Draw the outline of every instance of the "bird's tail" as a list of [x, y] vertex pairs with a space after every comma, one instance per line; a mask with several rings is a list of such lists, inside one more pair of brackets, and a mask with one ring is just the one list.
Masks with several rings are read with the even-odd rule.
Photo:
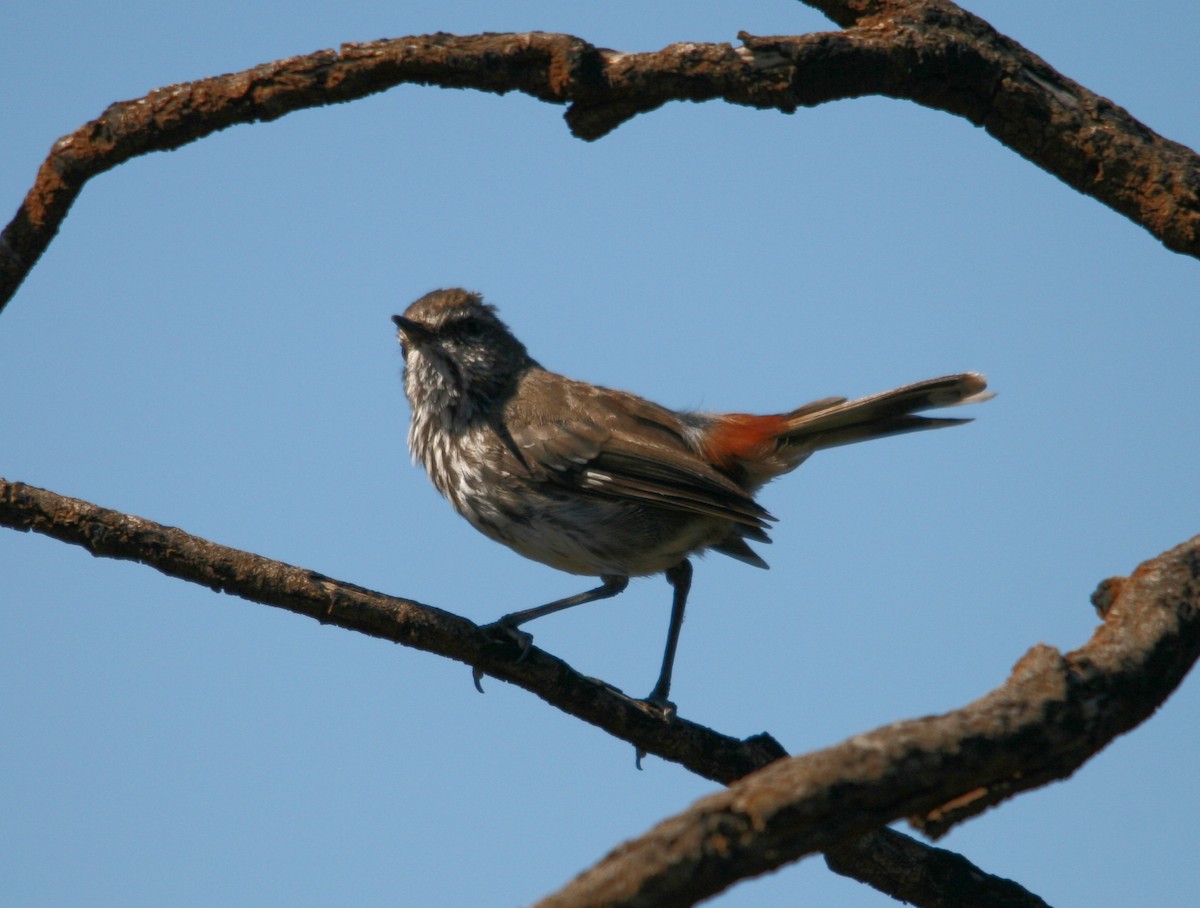
[[968, 418], [925, 417], [914, 414], [924, 410], [981, 402], [995, 396], [986, 390], [986, 378], [978, 373], [962, 373], [922, 381], [859, 399], [829, 398], [808, 404], [784, 415], [784, 430], [777, 435], [782, 444], [813, 451], [901, 433], [950, 426], [972, 421]]

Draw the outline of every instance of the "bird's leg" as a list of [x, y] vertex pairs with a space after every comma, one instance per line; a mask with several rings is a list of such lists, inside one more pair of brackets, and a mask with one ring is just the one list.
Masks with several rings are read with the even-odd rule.
[[659, 708], [667, 718], [675, 713], [675, 705], [668, 700], [674, 661], [693, 572], [690, 562], [686, 559], [667, 570], [666, 577], [674, 591], [672, 608], [667, 638], [660, 675], [651, 693], [645, 698], [645, 702]]
[[[520, 651], [517, 659], [518, 663], [525, 658], [532, 644], [533, 635], [518, 629], [520, 625], [534, 619], [579, 605], [613, 597], [624, 591], [630, 579], [623, 575], [601, 575], [602, 583], [599, 587], [540, 606], [507, 614], [491, 624], [485, 626], [483, 630], [495, 632], [516, 644]], [[473, 676], [476, 688], [482, 692], [481, 684], [482, 670], [475, 666]]]
[[516, 630], [520, 625], [537, 618], [583, 604], [613, 597], [626, 589], [630, 578], [620, 575], [604, 575], [599, 587], [540, 606], [504, 615], [488, 627], [503, 630], [522, 647], [521, 659], [527, 652], [532, 640], [532, 635]]

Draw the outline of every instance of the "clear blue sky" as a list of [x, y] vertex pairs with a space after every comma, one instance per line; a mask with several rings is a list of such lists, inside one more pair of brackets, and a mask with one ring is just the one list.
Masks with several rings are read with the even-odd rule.
[[[861, 394], [949, 371], [984, 370], [999, 394], [968, 427], [826, 452], [760, 496], [780, 521], [765, 573], [717, 556], [699, 563], [673, 691], [683, 716], [739, 737], [766, 730], [799, 753], [884, 723], [958, 707], [996, 686], [1033, 643], [1078, 647], [1097, 623], [1087, 597], [1099, 582], [1197, 533], [1199, 263], [1168, 252], [1139, 228], [1053, 179], [963, 121], [907, 103], [870, 99], [784, 115], [715, 105], [671, 105], [589, 145], [569, 137], [558, 109], [529, 99], [406, 87], [345, 106], [308, 111], [130, 162], [87, 186], [54, 244], [0, 319], [0, 474], [481, 620], [581, 590], [587, 582], [518, 558], [461, 522], [407, 458], [399, 355], [389, 316], [432, 287], [460, 285], [484, 292], [545, 365], [679, 406], [775, 412], [827, 394]], [[465, 667], [176, 581], [39, 537], [0, 532], [0, 854], [0, 900], [7, 905], [515, 905], [535, 899], [713, 786], [655, 758], [636, 773], [631, 748], [493, 679], [478, 696]], [[353, 41], [435, 31], [563, 30], [624, 51], [831, 27], [799, 2], [607, 3], [82, 3], [16, 3], [0, 17], [0, 181], [8, 219], [52, 142], [116, 102], [167, 85]], [[1071, 780], [1025, 796], [956, 830], [943, 844], [1061, 905], [1185, 904], [1194, 899], [1200, 687], [1192, 678], [1150, 723], [1103, 752]], [[1196, 69], [1200, 14], [1191, 0], [1156, 5], [979, 1], [972, 10], [1166, 136], [1200, 148]], [[652, 685], [670, 604], [666, 583], [652, 577], [615, 600], [537, 622], [536, 642], [587, 673], [641, 695]], [[886, 898], [809, 860], [721, 895], [719, 906], [888, 905]]]

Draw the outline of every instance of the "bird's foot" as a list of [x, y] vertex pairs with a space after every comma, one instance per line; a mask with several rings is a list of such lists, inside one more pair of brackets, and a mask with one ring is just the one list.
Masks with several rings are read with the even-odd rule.
[[[532, 645], [533, 635], [502, 619], [481, 627], [482, 631], [488, 635], [497, 645], [505, 647], [517, 647], [517, 656], [514, 662], [519, 663], [525, 659]], [[481, 683], [484, 672], [480, 667], [474, 666], [472, 672], [474, 685], [480, 693], [484, 692]]]
[[515, 625], [507, 623], [503, 618], [480, 628], [497, 643], [506, 646], [515, 646], [519, 652], [515, 661], [519, 663], [525, 659], [532, 645], [533, 635], [520, 629]]
[[[664, 721], [669, 722], [673, 720], [677, 713], [677, 706], [668, 699], [665, 692], [656, 687], [647, 697], [640, 701], [647, 710]], [[639, 747], [635, 747], [635, 765], [638, 770], [642, 770], [642, 760], [648, 753]]]
[[665, 692], [655, 688], [642, 702], [654, 712], [658, 714], [663, 720], [670, 721], [677, 715], [677, 708], [675, 704], [669, 700]]

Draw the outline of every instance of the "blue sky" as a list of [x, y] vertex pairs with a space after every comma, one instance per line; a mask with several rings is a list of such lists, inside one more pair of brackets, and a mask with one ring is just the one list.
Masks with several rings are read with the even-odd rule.
[[[1141, 229], [1047, 175], [963, 121], [907, 103], [870, 98], [782, 115], [717, 105], [671, 105], [589, 145], [569, 137], [558, 109], [525, 98], [405, 87], [352, 104], [313, 110], [132, 161], [88, 184], [51, 248], [0, 319], [0, 475], [150, 518], [217, 541], [484, 620], [581, 590], [588, 582], [524, 560], [473, 532], [407, 460], [400, 360], [389, 316], [435, 286], [481, 290], [545, 366], [679, 407], [774, 412], [829, 394], [857, 395], [956, 370], [986, 371], [998, 395], [968, 427], [825, 452], [759, 496], [780, 520], [764, 573], [716, 556], [698, 564], [672, 692], [683, 716], [739, 737], [767, 730], [797, 753], [897, 719], [954, 709], [994, 688], [1033, 643], [1077, 648], [1097, 623], [1087, 597], [1098, 582], [1197, 533], [1198, 262], [1169, 253]], [[479, 697], [465, 667], [201, 589], [39, 537], [0, 532], [0, 719], [7, 730], [0, 748], [0, 896], [7, 905], [519, 905], [550, 892], [617, 844], [711, 790], [713, 785], [654, 758], [636, 773], [631, 748], [493, 679]], [[264, 3], [88, 4], [50, 1], [6, 10], [0, 35], [0, 182], [13, 212], [51, 143], [116, 102], [157, 87], [353, 41], [427, 32], [565, 31], [622, 51], [832, 27], [801, 3]], [[1188, 903], [1200, 882], [1193, 855], [1200, 689], [1191, 678], [1148, 725], [1113, 744], [1074, 777], [972, 820], [941, 843], [1057, 904]], [[1195, 72], [1200, 11], [1182, 0], [1155, 6], [981, 1], [968, 8], [1169, 138], [1200, 148]], [[537, 622], [536, 642], [578, 668], [638, 695], [653, 684], [670, 604], [665, 581], [651, 577], [616, 599]], [[720, 905], [891, 904], [812, 859], [721, 895]]]

